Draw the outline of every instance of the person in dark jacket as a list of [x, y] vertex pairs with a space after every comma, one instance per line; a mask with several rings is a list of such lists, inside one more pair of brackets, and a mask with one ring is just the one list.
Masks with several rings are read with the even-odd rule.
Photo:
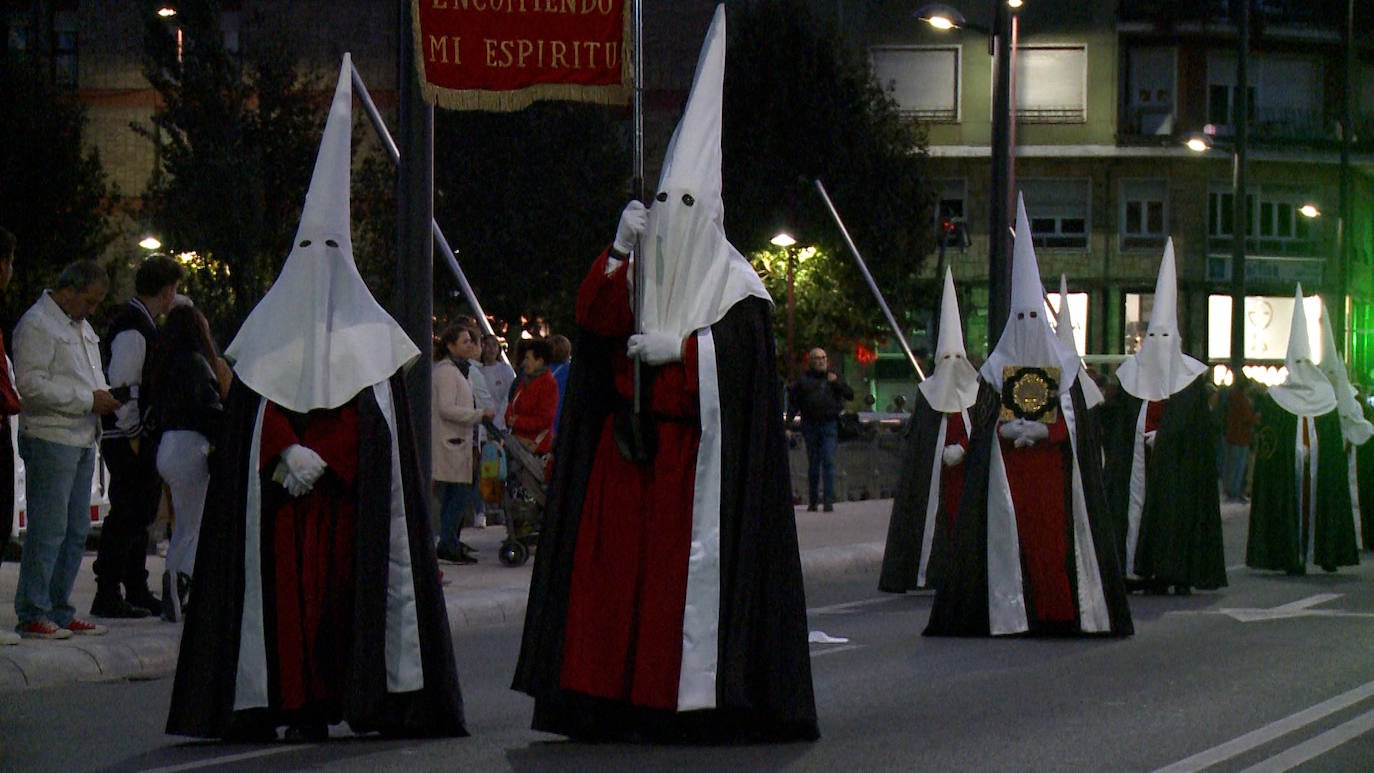
[[835, 496], [834, 479], [834, 459], [838, 436], [838, 419], [843, 410], [845, 401], [854, 399], [854, 393], [851, 387], [830, 370], [827, 353], [820, 347], [809, 352], [809, 369], [792, 383], [788, 405], [788, 426], [792, 425], [799, 414], [801, 418], [801, 430], [806, 444], [808, 460], [808, 473], [809, 511], [816, 511], [823, 483], [824, 510], [831, 513]]
[[188, 594], [209, 479], [209, 456], [221, 428], [223, 413], [221, 385], [212, 363], [219, 359], [205, 316], [191, 305], [175, 306], [168, 314], [161, 333], [161, 344], [155, 354], [149, 378], [149, 394], [154, 396], [156, 430], [160, 433], [157, 455], [157, 471], [170, 490], [174, 521], [162, 582], [162, 619], [178, 623]]

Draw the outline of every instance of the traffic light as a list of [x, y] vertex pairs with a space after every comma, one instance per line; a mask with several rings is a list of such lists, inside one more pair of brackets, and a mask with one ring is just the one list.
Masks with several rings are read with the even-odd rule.
[[943, 218], [940, 223], [942, 246], [949, 248], [965, 249], [970, 246], [971, 241], [963, 218], [959, 217]]

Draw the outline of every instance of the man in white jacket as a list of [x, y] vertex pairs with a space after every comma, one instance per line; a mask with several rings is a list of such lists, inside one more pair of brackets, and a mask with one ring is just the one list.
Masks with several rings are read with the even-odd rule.
[[102, 370], [97, 336], [86, 318], [105, 298], [109, 283], [107, 273], [93, 261], [78, 261], [63, 269], [53, 290], [47, 290], [19, 321], [14, 334], [15, 383], [23, 397], [18, 445], [26, 466], [27, 533], [15, 601], [19, 632], [24, 638], [61, 639], [77, 634], [96, 635], [105, 633], [107, 628], [77, 618], [69, 596], [80, 565], [90, 524], [90, 486], [101, 429], [100, 418], [121, 406], [110, 393]]

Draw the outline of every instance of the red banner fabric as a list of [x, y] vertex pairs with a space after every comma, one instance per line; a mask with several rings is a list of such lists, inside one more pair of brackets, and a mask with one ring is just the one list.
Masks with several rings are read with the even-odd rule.
[[414, 35], [421, 87], [427, 101], [454, 109], [518, 110], [541, 98], [623, 104], [631, 92], [629, 0], [413, 0]]

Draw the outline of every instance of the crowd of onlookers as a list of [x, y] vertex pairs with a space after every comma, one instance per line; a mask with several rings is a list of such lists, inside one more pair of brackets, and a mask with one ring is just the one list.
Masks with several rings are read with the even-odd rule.
[[490, 487], [484, 497], [478, 486], [484, 442], [518, 442], [546, 463], [551, 454], [571, 356], [571, 343], [565, 336], [521, 339], [513, 356], [514, 367], [503, 358], [503, 344], [495, 334], [482, 334], [474, 320], [461, 317], [441, 329], [435, 338], [433, 353], [431, 445], [433, 476], [440, 514], [437, 553], [441, 561], [466, 565], [478, 561], [474, 550], [460, 539], [464, 525], [470, 523], [477, 528], [503, 523], [502, 486]]

